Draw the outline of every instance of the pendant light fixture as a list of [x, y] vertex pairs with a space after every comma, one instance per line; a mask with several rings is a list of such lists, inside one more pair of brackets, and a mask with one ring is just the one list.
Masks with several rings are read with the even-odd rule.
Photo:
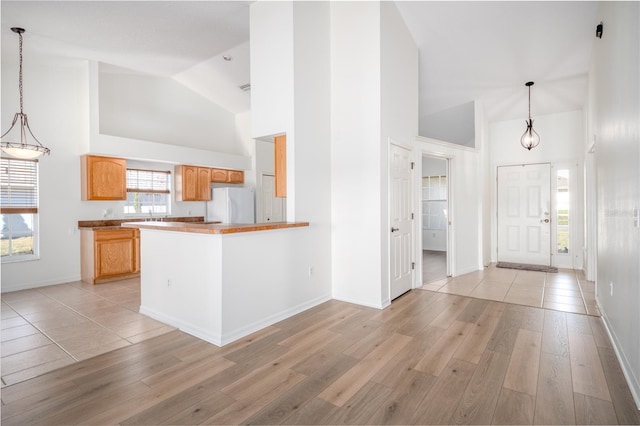
[[[33, 159], [45, 154], [50, 154], [50, 149], [43, 146], [33, 134], [29, 126], [27, 116], [23, 111], [23, 56], [22, 52], [23, 40], [22, 34], [26, 31], [22, 28], [15, 27], [10, 29], [19, 36], [19, 89], [20, 111], [15, 114], [10, 128], [0, 136], [1, 143], [0, 144], [2, 151], [14, 157], [22, 159]], [[9, 137], [5, 138], [14, 128], [19, 121], [19, 142], [14, 138]], [[32, 136], [36, 143], [29, 144], [27, 140], [28, 135]]]
[[523, 147], [530, 151], [531, 149], [536, 147], [540, 142], [540, 137], [537, 132], [533, 129], [533, 120], [531, 117], [531, 87], [535, 82], [528, 82], [524, 85], [527, 86], [529, 90], [529, 113], [528, 120], [526, 120], [527, 129], [522, 136], [520, 142]]

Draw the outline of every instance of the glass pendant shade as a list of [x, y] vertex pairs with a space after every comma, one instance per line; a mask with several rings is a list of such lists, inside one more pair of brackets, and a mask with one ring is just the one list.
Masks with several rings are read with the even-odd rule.
[[[22, 50], [23, 39], [22, 35], [25, 31], [24, 29], [15, 27], [10, 29], [19, 35], [19, 86], [20, 108], [19, 112], [15, 114], [10, 128], [0, 136], [0, 147], [2, 151], [13, 157], [24, 159], [33, 159], [45, 154], [50, 154], [49, 148], [44, 147], [33, 134], [29, 126], [27, 115], [23, 111], [23, 68], [22, 63], [23, 59]], [[34, 140], [34, 143], [28, 143], [28, 135]], [[17, 129], [12, 133], [21, 133], [18, 135], [10, 135], [14, 129]], [[19, 127], [15, 125], [19, 123]]]
[[527, 128], [521, 138], [520, 142], [522, 146], [528, 150], [536, 147], [540, 142], [540, 137], [537, 132], [533, 128], [533, 121], [530, 117], [527, 121], [526, 119]]

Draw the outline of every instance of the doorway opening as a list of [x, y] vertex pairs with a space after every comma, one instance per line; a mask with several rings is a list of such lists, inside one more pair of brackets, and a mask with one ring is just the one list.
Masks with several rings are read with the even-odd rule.
[[448, 266], [449, 228], [449, 159], [423, 155], [422, 160], [421, 199], [422, 229], [422, 283], [427, 284], [447, 278], [449, 270]]

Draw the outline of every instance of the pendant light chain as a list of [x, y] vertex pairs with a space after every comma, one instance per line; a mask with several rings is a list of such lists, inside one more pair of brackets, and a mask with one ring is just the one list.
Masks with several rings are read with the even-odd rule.
[[531, 119], [531, 86], [528, 86], [528, 118]]
[[[13, 120], [9, 129], [0, 136], [0, 149], [5, 153], [15, 158], [28, 159], [34, 159], [44, 154], [49, 155], [51, 149], [44, 147], [31, 130], [29, 125], [27, 116], [24, 112], [23, 73], [23, 38], [24, 28], [12, 27], [11, 30], [19, 36], [19, 69], [18, 78], [19, 100], [19, 111], [14, 116]], [[18, 131], [13, 134], [13, 140], [6, 140], [12, 137], [7, 137], [17, 125], [19, 127]], [[36, 143], [27, 143], [30, 136]]]
[[20, 113], [23, 114], [23, 36], [21, 31], [18, 35], [19, 35], [19, 89], [20, 109]]

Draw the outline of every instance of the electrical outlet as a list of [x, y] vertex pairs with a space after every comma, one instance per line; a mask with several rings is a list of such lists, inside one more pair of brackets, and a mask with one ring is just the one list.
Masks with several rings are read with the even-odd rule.
[[610, 282], [610, 296], [613, 296], [614, 286], [613, 282]]
[[308, 272], [308, 276], [310, 277], [312, 276], [314, 272], [314, 268], [313, 267], [309, 267]]
[[172, 281], [171, 279], [167, 279], [167, 286], [169, 289], [172, 285]]

